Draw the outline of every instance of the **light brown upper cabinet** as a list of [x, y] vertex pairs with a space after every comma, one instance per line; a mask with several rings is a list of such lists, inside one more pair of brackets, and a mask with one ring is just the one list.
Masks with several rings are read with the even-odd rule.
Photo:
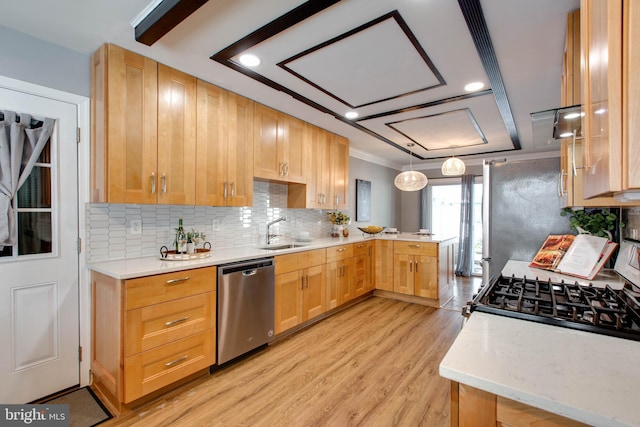
[[[611, 197], [601, 196], [588, 199], [583, 198], [583, 139], [579, 137], [575, 141], [571, 138], [563, 139], [561, 150], [561, 190], [563, 207], [591, 207], [625, 205]], [[561, 101], [561, 106], [566, 107], [581, 104], [580, 38], [580, 10], [578, 9], [568, 14], [567, 23], [567, 31], [563, 65]]]
[[256, 103], [254, 121], [254, 177], [269, 180], [285, 182], [305, 183], [304, 166], [306, 155], [304, 133], [304, 122], [260, 104]]
[[334, 144], [334, 156], [333, 179], [333, 209], [348, 209], [348, 191], [349, 169], [349, 142], [346, 138], [336, 135], [333, 144]]
[[637, 94], [640, 89], [640, 77], [637, 72], [640, 62], [640, 50], [637, 45], [640, 39], [640, 4], [632, 0], [581, 0], [581, 52], [583, 92], [582, 96], [585, 113], [583, 124], [584, 134], [583, 154], [584, 160], [583, 191], [585, 199], [625, 191], [636, 191], [640, 189], [640, 140], [640, 122], [636, 119], [640, 113]]
[[195, 204], [195, 150], [196, 82], [195, 78], [113, 45], [105, 44], [93, 55], [91, 72], [92, 82], [91, 111], [92, 121], [91, 202], [154, 204]]
[[197, 137], [196, 168], [198, 172], [196, 183], [196, 204], [214, 206], [251, 206], [253, 191], [253, 101], [199, 80], [197, 84]]
[[129, 203], [157, 203], [157, 121], [158, 117], [157, 88], [157, 63], [149, 59], [113, 45], [106, 44], [93, 54], [91, 65], [91, 154], [91, 202]]

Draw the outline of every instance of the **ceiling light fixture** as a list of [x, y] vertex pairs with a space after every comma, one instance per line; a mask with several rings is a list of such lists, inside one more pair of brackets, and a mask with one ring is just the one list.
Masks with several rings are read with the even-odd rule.
[[480, 82], [473, 82], [464, 86], [464, 90], [468, 92], [471, 92], [479, 90], [483, 88], [484, 87], [484, 83]]
[[412, 153], [411, 149], [415, 144], [413, 143], [408, 144], [410, 157], [410, 170], [402, 172], [395, 177], [394, 183], [397, 188], [402, 191], [415, 191], [419, 190], [423, 188], [427, 185], [428, 180], [426, 176], [422, 173], [417, 171], [412, 171]]
[[360, 115], [357, 112], [353, 111], [349, 111], [345, 113], [345, 117], [349, 119], [354, 119], [358, 117]]
[[239, 57], [239, 62], [243, 65], [249, 67], [254, 67], [258, 66], [261, 62], [259, 58], [256, 55], [252, 54], [244, 54]]
[[[463, 175], [466, 169], [465, 163], [460, 159], [452, 155], [452, 157], [448, 159], [444, 162], [442, 166], [441, 171], [444, 176], [458, 176]], [[456, 148], [456, 146], [452, 146], [451, 148]]]

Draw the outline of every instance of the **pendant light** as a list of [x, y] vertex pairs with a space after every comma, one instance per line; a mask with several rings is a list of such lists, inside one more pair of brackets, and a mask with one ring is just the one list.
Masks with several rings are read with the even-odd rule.
[[407, 145], [410, 152], [410, 170], [402, 172], [395, 177], [394, 183], [397, 188], [402, 191], [416, 191], [424, 188], [427, 184], [428, 179], [423, 173], [416, 171], [412, 171], [412, 153], [411, 149], [415, 144], [411, 143]]
[[453, 156], [448, 159], [443, 163], [441, 171], [443, 175], [448, 176], [456, 176], [463, 175], [465, 171], [466, 167], [464, 162], [460, 159]]

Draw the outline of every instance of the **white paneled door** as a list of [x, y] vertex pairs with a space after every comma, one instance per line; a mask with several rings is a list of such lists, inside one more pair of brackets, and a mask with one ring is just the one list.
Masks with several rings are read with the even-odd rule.
[[79, 340], [78, 202], [77, 105], [0, 86], [0, 109], [31, 114], [34, 119], [48, 117], [56, 120], [53, 134], [27, 180], [14, 199], [17, 237], [15, 244], [0, 250], [0, 403], [26, 403], [80, 383]]

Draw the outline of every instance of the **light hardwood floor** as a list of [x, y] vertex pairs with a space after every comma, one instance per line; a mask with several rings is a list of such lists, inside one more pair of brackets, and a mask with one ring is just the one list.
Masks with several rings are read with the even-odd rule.
[[291, 336], [244, 360], [215, 372], [205, 379], [199, 380], [101, 425], [181, 426], [449, 426], [450, 387], [449, 381], [438, 376], [438, 365], [460, 330], [462, 318], [458, 310], [443, 310], [376, 297], [372, 297], [364, 301]]

